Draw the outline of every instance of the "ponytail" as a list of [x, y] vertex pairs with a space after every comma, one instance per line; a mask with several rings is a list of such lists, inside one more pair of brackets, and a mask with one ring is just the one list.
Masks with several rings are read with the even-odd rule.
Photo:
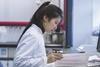
[[[30, 28], [30, 27], [32, 24], [36, 24], [38, 27], [39, 23], [37, 23], [39, 21], [37, 20], [37, 15], [41, 11], [41, 9], [47, 6], [51, 3], [49, 1], [42, 4], [41, 6], [37, 9], [37, 11], [34, 13], [34, 15], [32, 16], [32, 18], [29, 24], [26, 26], [26, 28], [25, 28], [18, 41], [17, 46], [21, 38], [27, 30], [28, 28]], [[43, 28], [42, 26], [41, 28]], [[43, 30], [42, 32], [44, 32]], [[41, 23], [40, 24], [41, 24]]]

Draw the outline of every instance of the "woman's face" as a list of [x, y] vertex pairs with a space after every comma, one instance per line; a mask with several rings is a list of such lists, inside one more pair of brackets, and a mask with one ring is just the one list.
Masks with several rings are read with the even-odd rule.
[[56, 30], [57, 29], [57, 25], [58, 25], [61, 19], [60, 17], [56, 17], [58, 18], [53, 18], [50, 20], [47, 19], [49, 18], [45, 18], [44, 27], [44, 28], [46, 32], [51, 32]]

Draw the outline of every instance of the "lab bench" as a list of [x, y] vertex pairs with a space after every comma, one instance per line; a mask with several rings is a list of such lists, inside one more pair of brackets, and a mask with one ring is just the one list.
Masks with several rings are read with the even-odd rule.
[[[13, 67], [13, 60], [15, 53], [16, 48], [17, 46], [17, 42], [0, 42], [0, 61], [3, 65], [3, 67]], [[52, 48], [59, 48], [59, 49], [63, 48], [63, 46], [59, 44], [46, 44], [46, 46], [45, 47], [50, 50]]]
[[[6, 43], [3, 43], [4, 42], [0, 43], [0, 54], [3, 54], [3, 55], [0, 56], [0, 61], [3, 63], [5, 62], [6, 64], [11, 65], [11, 64], [8, 63], [11, 62], [13, 64], [13, 57], [14, 57], [15, 49], [16, 49], [17, 45], [16, 45], [16, 42], [6, 42]], [[76, 48], [72, 47], [72, 48], [64, 48], [64, 46], [59, 44], [46, 44], [46, 46], [45, 46], [48, 50], [51, 50], [51, 49], [60, 49], [65, 52], [64, 53], [68, 53], [69, 54], [69, 53], [80, 53], [76, 50]], [[94, 55], [97, 54], [97, 55], [100, 55], [100, 53], [97, 53], [96, 50], [94, 49], [95, 48], [94, 46], [93, 47], [91, 46], [88, 47], [88, 48], [85, 48], [85, 50], [87, 51], [88, 54], [91, 56], [91, 55]], [[100, 65], [98, 65], [96, 66], [96, 65], [95, 66], [90, 66], [90, 67], [100, 67]], [[10, 67], [10, 66], [6, 66], [6, 67]], [[2, 53], [1, 51], [3, 51]], [[89, 50], [91, 50], [89, 51]], [[5, 51], [7, 51], [5, 52]], [[4, 54], [6, 54], [4, 55]], [[92, 48], [93, 48], [93, 49]], [[91, 49], [92, 49], [92, 50]]]

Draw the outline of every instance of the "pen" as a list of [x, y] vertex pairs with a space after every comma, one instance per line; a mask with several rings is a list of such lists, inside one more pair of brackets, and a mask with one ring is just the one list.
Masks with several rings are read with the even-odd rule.
[[53, 53], [63, 53], [63, 51], [55, 49], [53, 49]]

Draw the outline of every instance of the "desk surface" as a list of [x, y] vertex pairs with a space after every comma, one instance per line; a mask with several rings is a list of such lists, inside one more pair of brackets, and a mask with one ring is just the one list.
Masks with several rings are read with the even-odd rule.
[[55, 67], [86, 67], [88, 62], [88, 55], [85, 53], [73, 53], [69, 54], [63, 54], [63, 59], [59, 60], [55, 62]]
[[[95, 55], [100, 56], [100, 53], [98, 51], [97, 53], [96, 46], [97, 45], [92, 45], [86, 44], [81, 46], [84, 47], [83, 51], [89, 55], [87, 56], [91, 56]], [[64, 49], [64, 53], [79, 53], [79, 51], [77, 51], [77, 49], [73, 47], [72, 48], [66, 49]], [[88, 63], [89, 67], [100, 67], [100, 62], [96, 62], [94, 63]]]
[[[84, 53], [73, 53], [69, 54], [65, 54], [63, 55], [63, 59], [61, 60], [59, 60], [52, 64], [47, 67], [99, 67], [100, 67], [100, 63], [88, 63], [88, 54]], [[53, 66], [51, 66], [51, 65], [52, 65]]]

